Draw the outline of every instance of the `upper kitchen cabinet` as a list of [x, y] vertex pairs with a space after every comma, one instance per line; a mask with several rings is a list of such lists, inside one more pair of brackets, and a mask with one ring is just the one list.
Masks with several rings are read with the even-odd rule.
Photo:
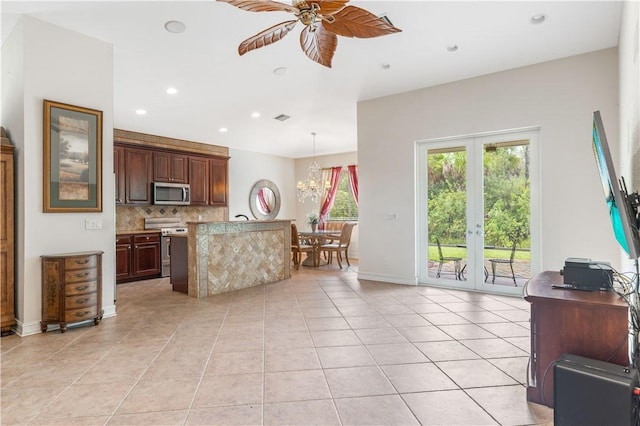
[[185, 183], [190, 185], [191, 205], [219, 207], [227, 207], [229, 194], [228, 177], [228, 148], [218, 146], [122, 130], [114, 129], [114, 171], [116, 175], [116, 204], [129, 205], [149, 205], [153, 203], [151, 182]]
[[157, 151], [156, 151], [153, 154], [154, 167], [153, 165], [153, 181], [161, 182], [180, 183], [188, 183], [188, 155]]
[[146, 149], [130, 148], [125, 148], [125, 204], [129, 204], [148, 205], [152, 203], [151, 183], [153, 175], [152, 164], [153, 164], [152, 151]]
[[228, 204], [228, 158], [218, 158], [194, 156], [189, 156], [189, 180], [191, 192], [191, 205], [213, 206], [224, 207]]
[[120, 146], [114, 146], [114, 158], [113, 165], [114, 163], [115, 185], [115, 201], [116, 205], [124, 204], [125, 196], [125, 148]]
[[229, 191], [228, 184], [228, 158], [211, 158], [209, 161], [210, 181], [209, 192], [209, 204], [216, 206], [228, 206], [228, 195]]

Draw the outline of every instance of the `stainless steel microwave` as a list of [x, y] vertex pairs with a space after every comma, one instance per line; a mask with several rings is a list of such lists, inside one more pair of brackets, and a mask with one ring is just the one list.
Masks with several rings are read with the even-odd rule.
[[152, 182], [153, 198], [153, 203], [157, 205], [190, 205], [190, 184], [182, 184], [158, 182]]

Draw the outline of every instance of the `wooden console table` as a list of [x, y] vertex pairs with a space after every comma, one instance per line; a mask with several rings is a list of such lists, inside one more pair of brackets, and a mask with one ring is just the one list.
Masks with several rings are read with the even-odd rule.
[[531, 350], [527, 392], [527, 400], [553, 407], [553, 365], [563, 354], [568, 353], [625, 366], [629, 364], [628, 355], [628, 307], [626, 302], [613, 292], [592, 292], [555, 288], [551, 288], [552, 284], [562, 284], [563, 278], [558, 271], [545, 271], [531, 279], [525, 287], [525, 298], [531, 305]]

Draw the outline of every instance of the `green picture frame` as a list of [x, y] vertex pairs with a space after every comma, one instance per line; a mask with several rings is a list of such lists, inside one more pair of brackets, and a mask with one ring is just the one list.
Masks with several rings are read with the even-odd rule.
[[43, 212], [49, 213], [102, 212], [102, 111], [61, 103], [44, 99], [43, 160]]

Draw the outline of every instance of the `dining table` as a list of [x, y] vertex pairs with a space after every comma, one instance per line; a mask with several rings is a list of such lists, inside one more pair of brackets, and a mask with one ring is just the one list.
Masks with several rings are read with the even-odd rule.
[[335, 240], [340, 240], [340, 233], [333, 230], [316, 230], [314, 231], [299, 231], [298, 233], [301, 243], [307, 244], [313, 246], [314, 250], [310, 253], [307, 253], [307, 257], [302, 263], [303, 266], [312, 266], [310, 267], [326, 265], [328, 261], [323, 261], [321, 257], [320, 248], [326, 241]]

